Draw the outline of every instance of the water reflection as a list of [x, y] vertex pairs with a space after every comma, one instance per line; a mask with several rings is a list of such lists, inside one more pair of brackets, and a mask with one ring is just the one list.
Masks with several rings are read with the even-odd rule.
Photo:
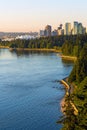
[[69, 66], [73, 66], [74, 64], [74, 60], [61, 59], [64, 66], [69, 67]]
[[49, 52], [45, 51], [47, 52], [43, 51], [36, 51], [32, 50], [34, 51], [30, 50], [10, 50], [10, 51], [12, 54], [18, 56], [16, 57], [24, 56], [35, 55], [33, 54], [40, 55], [48, 55], [53, 53], [55, 52]]

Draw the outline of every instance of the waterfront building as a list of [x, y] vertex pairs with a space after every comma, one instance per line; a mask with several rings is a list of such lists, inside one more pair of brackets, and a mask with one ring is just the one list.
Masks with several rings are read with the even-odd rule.
[[66, 23], [65, 26], [65, 35], [71, 35], [71, 23]]

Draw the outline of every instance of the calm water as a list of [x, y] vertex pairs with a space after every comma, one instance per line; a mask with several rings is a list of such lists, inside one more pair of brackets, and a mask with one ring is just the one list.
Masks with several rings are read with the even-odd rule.
[[70, 63], [62, 61], [60, 57], [57, 54], [53, 53], [37, 53], [25, 51], [26, 52], [11, 52], [7, 49], [0, 49], [0, 130], [60, 130], [61, 126], [62, 125], [56, 124], [56, 122], [60, 117], [62, 114], [60, 111], [60, 102], [65, 92], [63, 86], [59, 83], [54, 81], [62, 79], [68, 76], [71, 71], [73, 64], [74, 63]]

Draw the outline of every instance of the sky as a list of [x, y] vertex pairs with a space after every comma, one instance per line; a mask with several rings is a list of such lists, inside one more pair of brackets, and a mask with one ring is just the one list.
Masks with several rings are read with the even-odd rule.
[[63, 25], [67, 22], [71, 22], [73, 26], [73, 21], [75, 21], [82, 22], [84, 26], [86, 26], [87, 28], [87, 0], [0, 0], [0, 32], [22, 32], [39, 31], [40, 29], [44, 29], [44, 28], [47, 24], [52, 25], [52, 28], [55, 29], [62, 23]]

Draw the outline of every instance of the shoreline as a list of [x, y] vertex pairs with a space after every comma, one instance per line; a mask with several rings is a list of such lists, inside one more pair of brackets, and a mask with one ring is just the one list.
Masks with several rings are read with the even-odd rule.
[[[69, 86], [64, 80], [64, 79], [59, 81], [61, 82], [60, 83], [64, 86], [65, 90], [65, 94], [60, 103], [61, 111], [65, 116], [66, 106], [67, 105], [65, 100], [68, 95], [69, 97], [68, 89], [69, 91]], [[65, 79], [66, 80], [66, 77]]]
[[77, 59], [78, 58], [74, 56], [70, 56], [66, 55], [68, 56], [62, 54], [62, 51], [61, 50], [53, 49], [39, 48], [11, 48], [8, 46], [0, 46], [0, 49], [5, 49], [3, 48], [8, 49], [11, 51], [15, 50], [18, 51], [37, 51], [46, 52], [50, 52], [61, 53], [57, 55], [59, 56], [63, 59], [68, 60], [72, 60], [76, 61]]
[[[66, 77], [65, 80], [61, 80], [60, 83], [64, 85], [65, 89], [66, 89], [65, 94], [63, 98], [60, 103], [61, 109], [61, 111], [65, 116], [66, 112], [65, 114], [66, 108], [68, 105], [66, 101], [66, 97], [69, 97], [72, 92], [72, 85], [69, 85], [67, 82], [68, 79]], [[75, 105], [71, 100], [69, 100], [70, 104], [74, 111], [74, 115], [78, 115], [78, 110]]]
[[61, 50], [52, 49], [40, 48], [42, 49], [34, 48], [9, 48], [9, 50], [14, 51], [12, 50], [23, 51], [37, 51], [50, 52], [61, 52]]
[[9, 49], [9, 46], [0, 46], [0, 49]]
[[60, 57], [63, 59], [68, 60], [72, 60], [76, 61], [77, 59], [77, 57], [75, 56], [70, 56], [66, 55], [68, 56], [61, 54], [60, 53]]

